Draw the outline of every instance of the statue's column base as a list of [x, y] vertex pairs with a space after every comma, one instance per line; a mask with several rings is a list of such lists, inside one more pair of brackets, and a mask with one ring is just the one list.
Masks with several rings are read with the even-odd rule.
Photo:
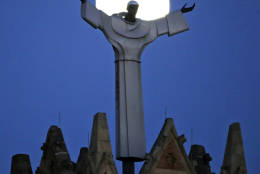
[[134, 161], [122, 161], [123, 169], [123, 174], [134, 174], [135, 172], [135, 166]]

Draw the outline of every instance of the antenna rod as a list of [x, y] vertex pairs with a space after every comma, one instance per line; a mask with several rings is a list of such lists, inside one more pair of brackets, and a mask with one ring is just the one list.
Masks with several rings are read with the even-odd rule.
[[90, 146], [89, 133], [88, 131], [88, 146]]
[[193, 145], [193, 128], [191, 128], [191, 145]]
[[166, 105], [165, 107], [165, 111], [164, 116], [165, 114], [165, 119], [166, 119], [168, 115], [168, 110]]
[[61, 126], [61, 112], [58, 112], [58, 124], [60, 128]]

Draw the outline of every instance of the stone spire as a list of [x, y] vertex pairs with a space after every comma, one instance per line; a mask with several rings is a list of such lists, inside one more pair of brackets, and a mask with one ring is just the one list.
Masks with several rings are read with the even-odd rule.
[[221, 170], [221, 174], [247, 174], [246, 162], [245, 160], [243, 144], [241, 131], [239, 123], [234, 123], [230, 125], [227, 140], [224, 158], [223, 163]]
[[191, 161], [197, 173], [198, 174], [212, 174], [211, 171], [210, 165], [209, 163], [212, 159], [208, 152], [207, 154], [205, 150], [205, 149], [202, 145], [192, 145], [191, 148], [189, 156], [189, 158]]
[[77, 161], [76, 174], [93, 174], [94, 169], [95, 169], [93, 161], [91, 160], [89, 155], [89, 151], [87, 147], [82, 147], [84, 148], [81, 148], [79, 156]]
[[96, 164], [100, 162], [104, 152], [108, 155], [112, 155], [112, 151], [110, 139], [109, 134], [108, 126], [107, 122], [106, 115], [105, 113], [98, 113], [94, 116], [94, 120], [93, 122], [91, 135], [90, 148], [89, 150], [93, 160], [94, 160]]
[[106, 115], [105, 113], [97, 113], [94, 117], [94, 121], [92, 126], [91, 141], [90, 140], [89, 156], [91, 160], [95, 165], [94, 170], [95, 170], [95, 174], [103, 173], [110, 174], [117, 174], [117, 172], [113, 158], [113, 157], [110, 138], [109, 133], [108, 125]]
[[30, 161], [29, 156], [30, 155], [24, 154], [17, 154], [12, 157], [11, 170], [11, 172], [9, 173], [14, 174], [33, 174]]
[[62, 133], [61, 129], [56, 126], [51, 126], [48, 131], [46, 141], [41, 148], [43, 152], [40, 165], [37, 170], [35, 174], [73, 174], [74, 167], [74, 163], [71, 160], [66, 147]]
[[187, 156], [183, 145], [186, 140], [187, 139], [183, 136], [185, 135], [178, 136], [175, 127], [173, 123], [173, 119], [169, 118], [165, 120], [165, 122], [155, 143], [152, 148], [151, 152], [147, 155], [147, 159], [141, 169], [140, 174], [159, 174], [163, 173], [168, 174], [172, 173], [185, 174], [196, 174], [194, 167], [192, 165], [189, 160]]

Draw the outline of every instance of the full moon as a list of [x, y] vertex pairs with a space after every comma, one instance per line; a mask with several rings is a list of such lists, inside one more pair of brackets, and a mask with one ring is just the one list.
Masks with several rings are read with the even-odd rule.
[[[164, 17], [170, 12], [170, 0], [159, 0], [161, 1], [155, 0], [135, 0], [138, 2], [139, 6], [137, 14], [137, 18], [139, 18], [143, 20], [152, 20]], [[107, 14], [110, 15], [121, 12], [126, 12], [127, 5], [130, 0], [96, 0], [96, 9], [97, 7], [100, 11], [101, 10]]]

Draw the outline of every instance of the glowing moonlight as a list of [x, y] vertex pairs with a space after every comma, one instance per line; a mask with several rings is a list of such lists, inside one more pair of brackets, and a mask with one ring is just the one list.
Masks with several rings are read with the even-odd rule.
[[[137, 14], [137, 18], [139, 18], [145, 20], [150, 20], [157, 19], [163, 17], [165, 17], [170, 11], [170, 0], [150, 1], [152, 0], [136, 0], [139, 4], [139, 6]], [[96, 0], [96, 8], [103, 11], [104, 12], [109, 15], [111, 15], [115, 13], [124, 12], [126, 12], [127, 4], [130, 0]]]

